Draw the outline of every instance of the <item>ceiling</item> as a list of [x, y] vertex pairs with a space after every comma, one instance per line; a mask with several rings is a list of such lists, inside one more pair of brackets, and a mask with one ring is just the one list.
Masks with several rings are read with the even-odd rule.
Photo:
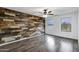
[[50, 11], [51, 10], [53, 14], [57, 15], [65, 13], [75, 11], [73, 10], [77, 10], [77, 7], [6, 7], [6, 8], [18, 11], [30, 14], [40, 16], [42, 17], [44, 15], [39, 12], [43, 12], [44, 9], [48, 9]]

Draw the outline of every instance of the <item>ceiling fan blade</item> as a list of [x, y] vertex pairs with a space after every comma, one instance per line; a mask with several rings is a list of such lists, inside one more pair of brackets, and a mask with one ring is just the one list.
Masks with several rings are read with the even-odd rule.
[[42, 12], [38, 12], [38, 13], [43, 14]]
[[52, 11], [48, 11], [48, 14], [52, 13]]
[[50, 15], [55, 15], [53, 14], [47, 14]]
[[51, 14], [47, 14], [50, 15], [57, 16], [59, 15]]

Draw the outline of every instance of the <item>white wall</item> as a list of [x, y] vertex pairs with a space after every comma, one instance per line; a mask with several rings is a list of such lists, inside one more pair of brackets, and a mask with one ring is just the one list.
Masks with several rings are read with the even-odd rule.
[[[78, 48], [79, 46], [79, 15], [78, 18], [78, 27], [77, 25], [78, 29]], [[78, 9], [78, 16], [79, 14], [79, 7]]]
[[[47, 34], [55, 35], [68, 38], [78, 39], [78, 11], [76, 10], [73, 11], [75, 12], [70, 12], [69, 14], [69, 12], [65, 14], [61, 14], [57, 16], [49, 16], [45, 19], [46, 21], [46, 25], [45, 23], [46, 27], [45, 30]], [[61, 17], [71, 17], [72, 21], [71, 19], [72, 23], [72, 31], [70, 32], [61, 32]], [[47, 25], [47, 21], [49, 18], [53, 20], [54, 21], [54, 25], [50, 26]]]

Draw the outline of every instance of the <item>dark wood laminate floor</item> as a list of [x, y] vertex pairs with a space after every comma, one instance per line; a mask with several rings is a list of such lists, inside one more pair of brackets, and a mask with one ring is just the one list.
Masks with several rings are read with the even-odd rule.
[[44, 35], [40, 35], [42, 36], [38, 36], [36, 37], [31, 39], [27, 39], [16, 43], [8, 44], [10, 45], [1, 46], [0, 49], [1, 52], [7, 51], [8, 52], [78, 52], [78, 44], [77, 40], [68, 39], [64, 38], [56, 37], [57, 36]]

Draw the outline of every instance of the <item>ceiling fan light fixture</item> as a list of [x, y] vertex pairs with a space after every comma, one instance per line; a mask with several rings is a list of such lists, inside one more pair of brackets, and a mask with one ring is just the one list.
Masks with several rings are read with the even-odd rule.
[[44, 18], [47, 18], [48, 15], [43, 15]]

